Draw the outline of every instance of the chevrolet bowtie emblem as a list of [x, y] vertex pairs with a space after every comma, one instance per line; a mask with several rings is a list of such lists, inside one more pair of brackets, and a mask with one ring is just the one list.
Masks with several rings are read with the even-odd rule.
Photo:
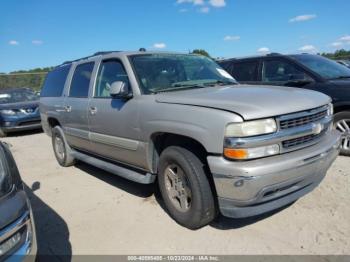
[[315, 124], [312, 125], [312, 130], [315, 135], [316, 135], [320, 134], [323, 130], [324, 127], [323, 124], [319, 123]]

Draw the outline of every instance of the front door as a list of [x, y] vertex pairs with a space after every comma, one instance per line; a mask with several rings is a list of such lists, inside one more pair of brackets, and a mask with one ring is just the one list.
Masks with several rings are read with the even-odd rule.
[[304, 87], [307, 85], [313, 84], [314, 82], [313, 78], [308, 75], [305, 71], [294, 64], [284, 59], [276, 58], [270, 58], [272, 59], [267, 59], [263, 61], [262, 70], [262, 80], [261, 84], [266, 85], [288, 86], [297, 87]]
[[66, 135], [66, 139], [71, 146], [77, 149], [88, 150], [90, 147], [89, 135], [88, 116], [88, 105], [89, 101], [88, 98], [91, 79], [94, 67], [95, 62], [88, 62], [76, 66], [71, 82], [69, 90], [64, 102], [65, 117], [64, 118], [65, 123], [64, 126], [64, 131]]
[[138, 166], [143, 165], [144, 160], [143, 143], [139, 142], [138, 113], [138, 105], [137, 98], [126, 99], [120, 98], [113, 98], [110, 96], [109, 89], [113, 82], [122, 81], [129, 85], [129, 80], [127, 74], [121, 61], [115, 58], [102, 61], [96, 78], [95, 89], [89, 103], [89, 110], [88, 114], [90, 127], [90, 139], [94, 153], [101, 156], [115, 161]]

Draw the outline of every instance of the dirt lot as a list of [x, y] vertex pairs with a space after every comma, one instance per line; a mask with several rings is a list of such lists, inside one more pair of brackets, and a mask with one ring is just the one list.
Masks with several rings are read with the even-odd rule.
[[[28, 187], [34, 210], [36, 220], [40, 254], [221, 254], [350, 254], [350, 158], [338, 157], [322, 184], [315, 191], [286, 208], [270, 214], [251, 219], [235, 220], [221, 217], [211, 225], [196, 231], [185, 229], [174, 222], [161, 207], [154, 195], [154, 188], [150, 186], [138, 185], [85, 164], [81, 163], [69, 168], [60, 167], [55, 160], [49, 137], [42, 133], [21, 133], [2, 139], [10, 145], [24, 181]], [[33, 185], [40, 188], [34, 192], [30, 192]]]

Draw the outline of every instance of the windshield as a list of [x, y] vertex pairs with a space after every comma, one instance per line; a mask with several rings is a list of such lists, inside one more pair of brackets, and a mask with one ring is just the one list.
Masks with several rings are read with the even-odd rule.
[[0, 104], [16, 103], [20, 102], [33, 101], [37, 101], [39, 98], [37, 94], [30, 90], [26, 89], [14, 89], [12, 90], [0, 90]]
[[315, 55], [295, 55], [294, 58], [305, 66], [309, 68], [313, 71], [318, 74], [324, 78], [329, 80], [333, 79], [346, 78], [350, 77], [350, 69], [343, 66], [334, 61], [321, 56]]
[[228, 73], [212, 60], [206, 57], [198, 55], [172, 54], [146, 54], [144, 55], [133, 55], [130, 59], [133, 66], [141, 88], [145, 94], [154, 93], [165, 91], [172, 91], [176, 90], [206, 87], [206, 86], [236, 84], [237, 82]]

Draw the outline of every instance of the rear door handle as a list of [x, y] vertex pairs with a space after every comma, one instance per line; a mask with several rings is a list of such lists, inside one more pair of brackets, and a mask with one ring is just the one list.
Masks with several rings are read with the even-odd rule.
[[89, 110], [91, 115], [95, 115], [97, 112], [97, 107], [90, 107], [90, 109]]
[[65, 106], [64, 108], [65, 112], [69, 112], [68, 113], [72, 111], [72, 107], [70, 106]]

